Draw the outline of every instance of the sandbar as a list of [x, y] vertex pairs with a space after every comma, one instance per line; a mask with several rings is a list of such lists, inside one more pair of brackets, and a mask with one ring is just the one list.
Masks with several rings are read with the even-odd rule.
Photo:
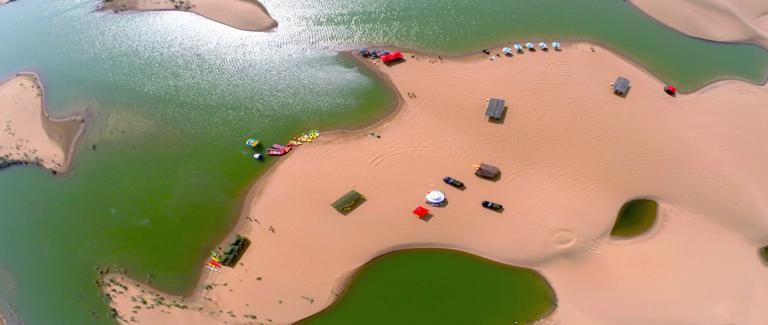
[[78, 116], [60, 119], [50, 117], [44, 108], [44, 91], [37, 76], [32, 73], [21, 73], [0, 84], [0, 139], [0, 169], [18, 164], [37, 164], [56, 173], [65, 171], [69, 165], [69, 157], [75, 141], [83, 129], [84, 120]]
[[150, 11], [175, 10], [192, 12], [207, 18], [238, 29], [249, 31], [267, 31], [276, 27], [277, 23], [269, 14], [264, 6], [256, 0], [103, 0], [101, 10], [112, 10], [116, 12], [129, 11]]
[[657, 20], [670, 27], [692, 36], [705, 39], [724, 42], [751, 42], [768, 48], [768, 1], [760, 0], [678, 0], [674, 1], [652, 0], [629, 0], [637, 7]]
[[[113, 305], [124, 320], [147, 324], [185, 323], [290, 324], [328, 307], [343, 289], [350, 275], [372, 258], [397, 249], [433, 247], [461, 250], [507, 264], [533, 268], [546, 277], [558, 296], [558, 307], [542, 324], [768, 324], [768, 314], [759, 302], [768, 301], [768, 271], [757, 250], [768, 243], [765, 199], [768, 195], [768, 158], [763, 146], [768, 134], [768, 88], [739, 81], [720, 81], [690, 94], [667, 95], [662, 82], [617, 54], [591, 43], [570, 43], [560, 51], [537, 51], [505, 57], [495, 48], [492, 56], [479, 53], [463, 57], [443, 57], [407, 52], [406, 62], [391, 66], [360, 59], [390, 83], [398, 98], [397, 108], [383, 120], [362, 129], [323, 132], [318, 140], [293, 150], [251, 187], [241, 218], [232, 233], [245, 235], [253, 242], [237, 266], [218, 273], [205, 270], [191, 297], [171, 297], [121, 275], [108, 275], [126, 287], [107, 285], [105, 290], [113, 296]], [[609, 236], [619, 210], [626, 201], [644, 197], [660, 202], [657, 222], [647, 233], [629, 240]], [[426, 222], [410, 214], [429, 190], [442, 190], [448, 198], [447, 206], [431, 208], [433, 217]], [[329, 205], [352, 188], [368, 199], [346, 216]], [[506, 99], [508, 110], [502, 122], [492, 123], [484, 115], [487, 98]], [[501, 168], [501, 178], [492, 181], [475, 177], [473, 164], [488, 163]], [[611, 84], [617, 76], [629, 78], [632, 86], [626, 98], [612, 94]], [[135, 302], [159, 296], [184, 308], [157, 306], [150, 310]], [[443, 184], [442, 176], [452, 176], [467, 184], [463, 191]], [[495, 200], [506, 208], [500, 213], [481, 208], [481, 200]]]

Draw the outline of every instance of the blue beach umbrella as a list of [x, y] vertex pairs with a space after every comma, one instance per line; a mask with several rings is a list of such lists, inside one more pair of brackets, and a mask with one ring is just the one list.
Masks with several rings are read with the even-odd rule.
[[539, 45], [539, 47], [543, 49], [547, 49], [547, 44], [544, 42], [540, 42]]
[[521, 52], [523, 49], [522, 45], [518, 44], [520, 43], [515, 43], [513, 47], [519, 52]]
[[508, 47], [504, 47], [502, 50], [502, 52], [506, 54], [510, 54], [512, 51], [512, 49]]
[[528, 48], [533, 49], [535, 45], [534, 44], [534, 43], [529, 42], [524, 45]]
[[559, 50], [561, 46], [559, 42], [552, 42], [552, 46], [555, 50]]

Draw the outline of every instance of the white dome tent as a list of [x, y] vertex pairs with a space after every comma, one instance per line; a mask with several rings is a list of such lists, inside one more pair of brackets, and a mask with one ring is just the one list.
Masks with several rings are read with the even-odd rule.
[[440, 206], [444, 204], [446, 198], [444, 193], [440, 191], [432, 191], [426, 194], [426, 202], [431, 205], [434, 206]]

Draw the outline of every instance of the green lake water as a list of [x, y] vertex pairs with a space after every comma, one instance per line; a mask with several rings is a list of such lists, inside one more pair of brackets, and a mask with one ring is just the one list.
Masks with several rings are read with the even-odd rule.
[[54, 176], [35, 167], [17, 167], [0, 171], [0, 308], [13, 307], [16, 315], [28, 324], [74, 324], [111, 323], [94, 281], [96, 266], [123, 267], [140, 280], [151, 274], [153, 285], [176, 294], [191, 291], [207, 251], [223, 238], [236, 218], [247, 186], [270, 165], [253, 162], [242, 141], [254, 134], [267, 143], [282, 142], [301, 129], [357, 126], [377, 119], [395, 103], [383, 83], [336, 51], [368, 44], [386, 44], [457, 55], [510, 40], [588, 39], [609, 46], [681, 88], [689, 90], [726, 76], [761, 83], [768, 69], [768, 52], [755, 45], [714, 43], [690, 38], [659, 25], [623, 1], [593, 0], [574, 1], [440, 0], [374, 2], [361, 0], [269, 0], [264, 3], [281, 25], [274, 33], [254, 33], [239, 31], [191, 14], [170, 12], [114, 14], [93, 12], [99, 0], [20, 0], [0, 8], [0, 76], [4, 79], [22, 70], [39, 72], [46, 89], [46, 106], [56, 116], [88, 110], [89, 128], [75, 151], [73, 170], [68, 175]]
[[633, 237], [644, 233], [650, 229], [654, 224], [657, 218], [658, 208], [658, 202], [647, 199], [637, 199], [625, 203], [621, 208], [618, 214], [616, 222], [610, 234], [619, 237]]
[[500, 324], [526, 324], [542, 318], [552, 311], [555, 305], [555, 295], [544, 278], [533, 270], [508, 266], [456, 251], [426, 249], [414, 251], [401, 251], [384, 255], [374, 260], [361, 272], [356, 275], [348, 288], [334, 305], [320, 313], [299, 323], [304, 325], [383, 324], [473, 324], [481, 325]]

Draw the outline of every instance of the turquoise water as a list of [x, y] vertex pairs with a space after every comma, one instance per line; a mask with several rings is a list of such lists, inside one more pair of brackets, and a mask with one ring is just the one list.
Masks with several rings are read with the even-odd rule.
[[221, 239], [236, 217], [247, 186], [268, 166], [251, 160], [242, 142], [254, 134], [267, 143], [281, 142], [302, 129], [360, 125], [378, 118], [390, 108], [394, 100], [381, 82], [335, 51], [367, 44], [389, 44], [450, 54], [472, 52], [500, 41], [532, 37], [589, 39], [612, 47], [686, 90], [725, 76], [761, 82], [768, 66], [768, 52], [756, 46], [720, 44], [693, 39], [663, 28], [621, 1], [584, 0], [577, 3], [563, 0], [516, 1], [500, 0], [471, 1], [443, 0], [373, 2], [358, 0], [265, 1], [281, 26], [274, 33], [245, 33], [190, 14], [169, 12], [113, 15], [93, 12], [98, 0], [21, 0], [0, 8], [0, 77], [28, 70], [39, 72], [47, 89], [46, 105], [55, 116], [88, 110], [89, 127], [76, 151], [73, 171], [60, 178], [30, 166], [0, 171], [0, 294], [28, 324], [111, 322], [94, 283], [96, 266], [115, 266], [125, 268], [139, 280], [151, 274], [155, 286], [179, 294], [191, 290], [207, 250]]

